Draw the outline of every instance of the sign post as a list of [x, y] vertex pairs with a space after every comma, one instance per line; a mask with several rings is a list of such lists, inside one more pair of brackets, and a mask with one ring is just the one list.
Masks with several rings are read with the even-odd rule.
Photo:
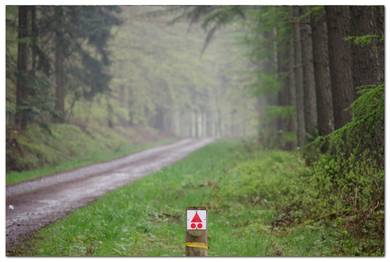
[[207, 256], [208, 247], [207, 232], [207, 212], [206, 208], [199, 208], [187, 208], [186, 233], [185, 252], [186, 256]]

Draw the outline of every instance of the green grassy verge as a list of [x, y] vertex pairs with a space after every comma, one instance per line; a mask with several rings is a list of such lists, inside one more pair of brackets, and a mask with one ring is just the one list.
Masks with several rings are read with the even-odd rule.
[[160, 145], [172, 142], [175, 139], [151, 139], [142, 137], [142, 130], [126, 129], [111, 129], [106, 127], [96, 128], [90, 128], [85, 131], [76, 126], [68, 124], [52, 124], [50, 127], [45, 129], [36, 125], [30, 127], [24, 132], [15, 136], [14, 142], [14, 146], [7, 146], [7, 166], [20, 169], [20, 171], [11, 170], [7, 171], [6, 184], [11, 185], [49, 175], [78, 168], [97, 163], [111, 160], [125, 156], [129, 154]]
[[191, 206], [206, 206], [208, 210], [209, 256], [326, 256], [338, 255], [333, 248], [332, 235], [327, 228], [321, 226], [299, 225], [281, 228], [273, 226], [272, 222], [277, 220], [278, 214], [272, 207], [273, 201], [277, 201], [281, 194], [285, 194], [291, 180], [305, 169], [302, 161], [296, 154], [278, 151], [269, 151], [248, 154], [238, 142], [221, 141], [205, 147], [193, 153], [187, 158], [173, 165], [100, 198], [94, 203], [73, 213], [69, 216], [39, 231], [33, 238], [18, 249], [15, 255], [30, 256], [184, 256], [185, 208]]

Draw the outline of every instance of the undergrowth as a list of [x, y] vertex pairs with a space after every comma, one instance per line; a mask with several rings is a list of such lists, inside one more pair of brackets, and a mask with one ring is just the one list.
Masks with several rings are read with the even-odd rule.
[[[352, 120], [343, 127], [324, 137], [319, 137], [305, 148], [304, 155], [306, 161], [311, 167], [311, 174], [305, 182], [313, 188], [306, 187], [307, 201], [302, 203], [301, 194], [297, 194], [296, 200], [282, 208], [289, 210], [290, 206], [299, 205], [307, 211], [301, 217], [291, 216], [301, 221], [308, 220], [329, 224], [335, 228], [340, 242], [340, 248], [345, 252], [357, 255], [384, 255], [384, 85], [377, 86], [367, 86], [360, 90], [359, 96], [351, 106], [353, 115]], [[283, 213], [289, 215], [288, 210]]]

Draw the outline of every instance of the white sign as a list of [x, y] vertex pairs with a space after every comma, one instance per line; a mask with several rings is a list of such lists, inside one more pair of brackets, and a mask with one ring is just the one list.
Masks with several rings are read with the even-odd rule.
[[207, 211], [205, 210], [198, 210], [188, 209], [187, 212], [187, 230], [206, 230], [207, 228]]

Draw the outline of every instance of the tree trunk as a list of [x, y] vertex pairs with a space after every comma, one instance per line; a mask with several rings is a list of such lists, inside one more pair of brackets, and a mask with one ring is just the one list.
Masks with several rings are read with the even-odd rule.
[[309, 21], [308, 17], [300, 21], [302, 48], [303, 90], [304, 88], [304, 110], [305, 126], [306, 134], [315, 135], [317, 131], [317, 113], [316, 92], [313, 61], [313, 56], [312, 39], [311, 37], [312, 31]]
[[208, 136], [207, 132], [208, 124], [207, 126], [208, 122], [208, 118], [206, 112], [202, 112], [202, 122], [203, 132], [202, 130], [203, 137], [207, 137]]
[[191, 124], [192, 128], [191, 129], [191, 137], [196, 137], [197, 135], [197, 120], [198, 118], [196, 114], [196, 110], [194, 109], [192, 109], [191, 114]]
[[56, 20], [57, 26], [55, 36], [55, 99], [55, 109], [57, 116], [56, 120], [63, 123], [65, 115], [65, 103], [64, 70], [64, 57], [63, 34], [62, 30], [63, 22], [63, 12], [62, 7], [57, 6], [55, 9], [56, 16], [57, 22]]
[[[278, 93], [278, 106], [289, 106], [289, 89], [288, 68], [289, 64], [288, 57], [289, 53], [288, 47], [286, 44], [285, 39], [281, 39], [279, 35], [277, 43], [277, 65], [278, 77], [280, 84], [280, 89]], [[277, 122], [277, 126], [278, 130], [287, 131], [287, 121], [283, 118], [279, 118]]]
[[328, 39], [326, 22], [324, 13], [317, 15], [312, 15], [311, 19], [312, 31], [313, 52], [314, 68], [314, 72], [316, 84], [317, 105], [318, 125], [318, 129], [319, 135], [324, 135], [328, 134], [334, 130], [333, 107], [332, 103], [331, 82], [329, 68]]
[[110, 98], [106, 98], [107, 114], [107, 124], [109, 128], [113, 128], [114, 124], [113, 123], [113, 118], [114, 114], [112, 106], [110, 100]]
[[198, 129], [197, 138], [203, 137], [203, 115], [201, 110], [198, 110], [198, 120], [197, 118]]
[[374, 18], [375, 16], [374, 25], [374, 34], [383, 39], [378, 39], [376, 42], [372, 51], [373, 51], [375, 57], [377, 72], [377, 82], [379, 83], [383, 83], [384, 81], [384, 58], [385, 60], [384, 48], [384, 6], [375, 6], [374, 9]]
[[132, 126], [135, 124], [134, 102], [133, 101], [134, 98], [133, 91], [132, 87], [128, 87], [127, 90], [127, 105], [128, 119], [128, 123], [131, 127]]
[[29, 7], [25, 6], [19, 6], [18, 11], [18, 36], [17, 59], [16, 96], [16, 104], [15, 125], [17, 129], [21, 130], [25, 129], [27, 122], [27, 113], [26, 106], [28, 106], [27, 102], [28, 90], [28, 43], [25, 41], [28, 36], [28, 11]]
[[38, 30], [36, 20], [36, 6], [30, 6], [31, 18], [31, 57], [32, 61], [31, 68], [31, 73], [32, 77], [35, 77], [37, 66], [37, 48]]
[[[378, 83], [378, 69], [375, 57], [375, 53], [373, 52], [375, 48], [375, 43], [372, 43], [361, 45], [352, 42], [352, 56], [353, 62], [352, 64], [353, 80], [355, 90], [358, 90], [360, 86], [376, 84]], [[360, 37], [375, 34], [375, 20], [374, 7], [364, 6], [351, 6], [350, 10], [351, 14], [351, 20], [352, 25], [351, 37]]]
[[351, 113], [350, 106], [355, 97], [353, 85], [352, 70], [352, 58], [350, 44], [345, 40], [350, 34], [350, 14], [348, 6], [326, 6], [326, 8], [328, 35], [329, 63], [332, 88], [332, 97], [333, 103], [335, 128], [338, 129], [351, 120]]
[[[297, 107], [296, 90], [295, 71], [295, 46], [294, 33], [292, 32], [290, 36], [289, 53], [289, 73], [288, 77], [289, 89], [289, 103], [295, 110], [294, 115], [290, 117], [287, 128], [289, 132], [292, 132], [297, 134]], [[288, 149], [292, 149], [295, 148], [297, 144], [297, 140], [296, 138], [295, 140], [290, 143], [287, 145]]]
[[299, 19], [299, 7], [293, 7], [294, 29], [294, 48], [295, 46], [294, 52], [295, 56], [294, 59], [295, 63], [294, 68], [296, 93], [297, 115], [297, 138], [298, 144], [301, 148], [305, 144], [306, 138], [305, 130], [306, 130], [305, 126], [304, 109], [304, 100], [303, 77], [302, 56], [301, 33]]
[[[273, 78], [277, 74], [277, 70], [275, 61], [277, 60], [277, 51], [275, 47], [275, 35], [273, 30], [268, 30], [263, 33], [263, 38], [264, 48], [268, 52], [265, 54], [263, 67], [261, 72], [267, 77]], [[266, 116], [264, 119], [265, 121], [262, 128], [264, 128], [266, 132], [274, 132], [278, 127], [278, 118], [272, 119]], [[272, 91], [266, 94], [266, 105], [277, 105], [277, 101], [278, 97], [274, 91]], [[267, 108], [265, 108], [264, 116], [266, 113]]]

